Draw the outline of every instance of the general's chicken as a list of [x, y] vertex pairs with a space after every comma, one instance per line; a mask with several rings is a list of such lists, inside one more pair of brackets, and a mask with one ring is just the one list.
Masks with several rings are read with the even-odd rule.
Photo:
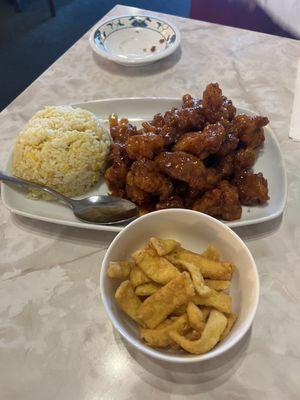
[[261, 173], [256, 174], [246, 171], [241, 173], [235, 178], [235, 182], [237, 186], [240, 200], [243, 205], [251, 205], [262, 204], [266, 203], [269, 199], [268, 192], [268, 185], [266, 180]]
[[192, 187], [200, 190], [204, 190], [213, 187], [218, 180], [218, 176], [215, 170], [211, 168], [206, 168], [202, 161], [196, 157], [187, 153], [180, 151], [174, 152], [163, 152], [154, 159], [161, 171], [174, 179], [186, 182]]
[[159, 172], [159, 169], [154, 161], [144, 158], [134, 162], [132, 166], [131, 171], [133, 182], [137, 187], [150, 194], [154, 196], [159, 196], [160, 200], [164, 200], [168, 198], [173, 191], [173, 185], [170, 179]]
[[173, 151], [184, 151], [193, 154], [197, 156], [202, 160], [206, 158], [211, 154], [214, 154], [218, 152], [224, 140], [226, 135], [224, 127], [219, 123], [215, 124], [209, 124], [205, 127], [203, 131], [196, 132], [192, 132], [184, 134], [172, 148]]
[[138, 134], [128, 137], [125, 144], [125, 148], [129, 158], [133, 160], [136, 160], [143, 157], [150, 159], [152, 159], [155, 154], [159, 154], [162, 150], [164, 146], [164, 142], [161, 136], [150, 132]]
[[212, 216], [216, 217], [220, 217], [225, 220], [232, 221], [230, 220], [240, 219], [242, 211], [237, 188], [229, 183], [228, 181], [224, 180], [218, 184], [217, 188], [211, 190], [206, 192], [202, 197], [194, 202], [193, 209], [197, 211], [203, 212]]
[[111, 136], [114, 141], [108, 159], [105, 177], [111, 194], [129, 199], [138, 205], [141, 214], [166, 208], [190, 208], [227, 220], [240, 219], [242, 210], [241, 205], [262, 205], [269, 200], [267, 180], [260, 174], [251, 173], [256, 157], [256, 149], [263, 145], [265, 139], [263, 130], [269, 119], [262, 116], [250, 116], [243, 114], [238, 114], [231, 100], [224, 96], [218, 84], [210, 83], [205, 88], [202, 99], [186, 94], [182, 97], [182, 104], [163, 113], [155, 114], [152, 120], [144, 121], [139, 129], [126, 119], [120, 119], [114, 114], [109, 119]]

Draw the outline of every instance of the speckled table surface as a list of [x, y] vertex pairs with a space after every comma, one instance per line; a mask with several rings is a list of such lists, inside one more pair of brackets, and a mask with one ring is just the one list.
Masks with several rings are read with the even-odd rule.
[[[258, 265], [261, 285], [260, 305], [252, 329], [241, 343], [217, 360], [189, 367], [169, 365], [149, 359], [127, 345], [112, 328], [101, 303], [98, 282], [101, 259], [115, 234], [75, 229], [36, 221], [11, 215], [0, 203], [0, 398], [4, 400], [52, 400], [141, 399], [171, 399], [191, 398], [232, 400], [237, 399], [299, 399], [300, 393], [300, 288], [299, 250], [300, 234], [299, 198], [300, 194], [300, 145], [288, 139], [297, 62], [300, 56], [300, 42], [287, 39], [190, 20], [168, 16], [179, 28], [182, 36], [181, 49], [169, 58], [147, 67], [130, 69], [106, 62], [93, 55], [89, 45], [87, 33], [23, 93], [0, 114], [0, 165], [4, 167], [14, 137], [27, 119], [42, 106], [74, 103], [101, 98], [136, 96], [180, 96], [187, 92], [197, 95], [208, 81], [219, 81], [226, 95], [241, 107], [253, 109], [269, 116], [272, 127], [280, 142], [288, 176], [288, 202], [283, 218], [270, 223], [237, 230], [250, 249]], [[118, 6], [109, 13], [115, 15], [137, 12], [132, 8]]]

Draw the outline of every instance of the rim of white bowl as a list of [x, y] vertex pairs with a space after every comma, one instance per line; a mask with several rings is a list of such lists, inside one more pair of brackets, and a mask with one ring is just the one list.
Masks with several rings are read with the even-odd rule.
[[[91, 46], [95, 53], [99, 55], [108, 60], [116, 62], [123, 65], [132, 65], [130, 66], [152, 63], [161, 59], [167, 57], [177, 50], [180, 44], [180, 31], [175, 25], [168, 21], [154, 15], [148, 14], [137, 14], [133, 15], [121, 15], [109, 18], [104, 20], [98, 25], [93, 29], [89, 37], [89, 42]], [[176, 37], [174, 43], [166, 49], [156, 54], [154, 53], [132, 59], [125, 59], [117, 55], [114, 55], [108, 52], [103, 50], [95, 44], [94, 38], [95, 32], [107, 23], [116, 19], [120, 18], [133, 17], [151, 17], [170, 26], [174, 30]]]
[[[206, 214], [197, 211], [186, 209], [178, 209], [167, 209], [156, 211], [143, 215], [130, 223], [121, 231], [118, 234], [111, 243], [103, 259], [100, 272], [100, 286], [101, 298], [106, 312], [111, 322], [115, 328], [127, 342], [142, 352], [149, 356], [162, 361], [185, 364], [205, 361], [219, 356], [227, 351], [236, 345], [248, 331], [252, 324], [257, 310], [259, 300], [260, 286], [258, 273], [255, 261], [249, 249], [240, 237], [229, 227], [220, 221]], [[193, 215], [199, 217], [209, 220], [219, 226], [226, 231], [236, 239], [246, 252], [251, 262], [253, 271], [255, 278], [255, 299], [242, 328], [236, 333], [236, 337], [230, 342], [223, 344], [223, 347], [217, 347], [206, 353], [201, 355], [192, 355], [188, 354], [180, 356], [172, 354], [165, 354], [156, 349], [152, 349], [141, 341], [132, 337], [116, 319], [114, 315], [111, 311], [104, 293], [104, 284], [106, 273], [109, 259], [111, 250], [120, 237], [126, 234], [127, 230], [133, 226], [151, 217], [155, 214], [170, 213], [175, 215], [178, 211], [188, 213]]]

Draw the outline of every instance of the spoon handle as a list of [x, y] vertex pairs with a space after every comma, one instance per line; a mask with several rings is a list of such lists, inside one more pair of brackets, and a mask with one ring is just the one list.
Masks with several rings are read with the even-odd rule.
[[21, 178], [15, 178], [17, 177], [7, 175], [0, 171], [0, 181], [12, 183], [20, 186], [41, 190], [48, 193], [67, 204], [72, 208], [73, 206], [73, 200], [50, 188], [46, 186], [37, 184], [23, 179]]

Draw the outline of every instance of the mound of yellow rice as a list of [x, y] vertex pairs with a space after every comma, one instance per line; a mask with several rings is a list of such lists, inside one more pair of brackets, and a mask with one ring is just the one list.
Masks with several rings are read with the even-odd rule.
[[[101, 126], [96, 116], [90, 112], [79, 108], [73, 108], [69, 106], [62, 106], [58, 107], [46, 107], [34, 115], [19, 134], [15, 144], [13, 156], [13, 175], [37, 183], [46, 185], [67, 196], [74, 196], [83, 194], [90, 190], [99, 179], [101, 170], [103, 169], [106, 157], [109, 151], [110, 142], [109, 135]], [[38, 191], [33, 191], [29, 193], [30, 197], [39, 197], [48, 198]]]

